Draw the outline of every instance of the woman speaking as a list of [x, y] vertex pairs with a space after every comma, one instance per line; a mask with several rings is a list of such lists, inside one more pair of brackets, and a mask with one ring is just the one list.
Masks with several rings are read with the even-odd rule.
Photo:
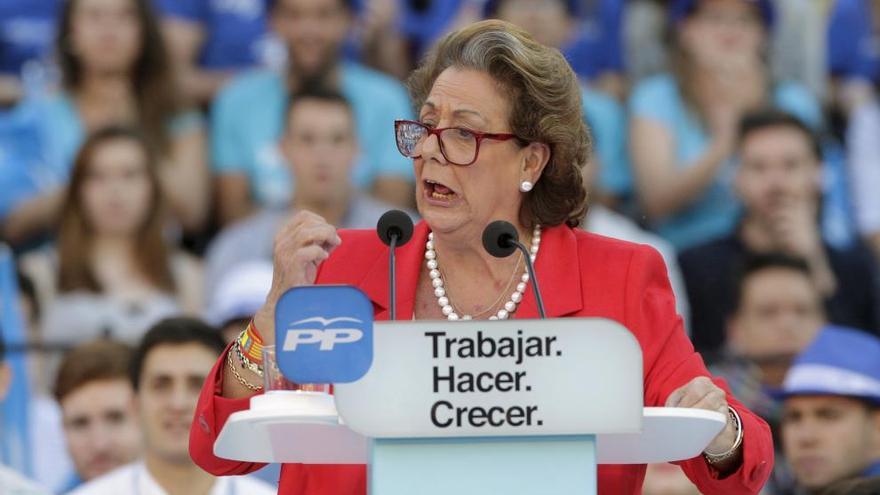
[[[512, 222], [531, 251], [546, 299], [547, 317], [603, 317], [618, 321], [636, 335], [644, 355], [644, 405], [709, 409], [728, 415], [730, 421], [700, 456], [679, 464], [704, 493], [757, 493], [771, 472], [773, 456], [769, 427], [712, 380], [684, 333], [661, 257], [650, 248], [593, 235], [575, 229], [587, 207], [581, 170], [588, 158], [589, 136], [581, 115], [580, 89], [575, 75], [559, 52], [536, 43], [524, 31], [504, 22], [483, 21], [447, 35], [408, 80], [419, 120], [395, 122], [398, 150], [414, 161], [418, 209], [424, 220], [417, 225], [412, 241], [398, 250], [399, 319], [496, 319], [537, 317], [537, 310], [522, 257], [496, 258], [485, 252], [481, 239], [484, 228], [495, 219]], [[237, 352], [255, 337], [274, 344], [274, 306], [279, 297], [291, 287], [313, 284], [348, 284], [358, 286], [373, 302], [376, 320], [388, 319], [387, 250], [374, 231], [338, 231], [319, 216], [303, 211], [294, 216], [276, 237], [273, 284], [268, 298], [244, 334], [219, 361], [204, 385], [191, 431], [190, 448], [194, 461], [215, 475], [243, 474], [261, 468], [259, 464], [230, 461], [213, 456], [213, 445], [229, 414], [248, 408], [248, 398], [259, 390], [259, 377], [243, 366], [247, 353]], [[287, 464], [282, 467], [279, 494], [366, 494], [365, 466]], [[598, 468], [600, 494], [638, 494], [646, 471], [644, 465], [604, 466]]]

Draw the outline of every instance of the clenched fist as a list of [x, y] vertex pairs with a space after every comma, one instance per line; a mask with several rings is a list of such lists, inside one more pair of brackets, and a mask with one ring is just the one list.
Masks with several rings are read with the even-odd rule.
[[270, 291], [265, 302], [256, 315], [254, 322], [263, 339], [264, 345], [273, 345], [275, 340], [274, 319], [275, 306], [279, 298], [290, 288], [314, 284], [319, 266], [342, 241], [338, 235], [335, 227], [326, 222], [324, 218], [308, 211], [299, 211], [276, 233], [273, 249], [273, 279]]

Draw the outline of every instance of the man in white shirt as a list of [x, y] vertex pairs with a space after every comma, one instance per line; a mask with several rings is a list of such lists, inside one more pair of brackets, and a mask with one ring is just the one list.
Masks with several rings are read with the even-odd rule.
[[142, 458], [96, 479], [70, 493], [74, 495], [274, 495], [277, 490], [265, 483], [248, 477], [230, 477], [216, 478], [203, 471], [192, 462], [188, 451], [189, 429], [202, 384], [225, 346], [219, 332], [201, 321], [189, 318], [174, 318], [161, 321], [148, 331], [135, 352], [132, 368], [132, 384], [135, 390], [135, 400], [144, 436], [144, 453]]

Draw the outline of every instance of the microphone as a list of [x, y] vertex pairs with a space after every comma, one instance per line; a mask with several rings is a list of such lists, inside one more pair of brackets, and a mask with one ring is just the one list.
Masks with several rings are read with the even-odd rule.
[[540, 316], [544, 320], [546, 317], [543, 302], [538, 282], [528, 248], [519, 242], [517, 229], [510, 223], [502, 220], [498, 220], [489, 224], [484, 230], [482, 238], [483, 245], [487, 252], [495, 257], [502, 258], [509, 256], [518, 249], [523, 253], [524, 257], [536, 300]]
[[399, 210], [390, 210], [382, 215], [377, 224], [377, 233], [380, 239], [384, 243], [390, 247], [389, 262], [389, 288], [390, 320], [396, 320], [396, 281], [395, 258], [395, 248], [407, 243], [411, 238], [413, 234], [413, 223], [409, 215]]

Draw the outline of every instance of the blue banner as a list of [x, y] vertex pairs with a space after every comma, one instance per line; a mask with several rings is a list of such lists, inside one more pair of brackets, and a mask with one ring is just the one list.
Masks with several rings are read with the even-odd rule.
[[0, 243], [0, 330], [7, 348], [6, 363], [12, 370], [12, 385], [6, 398], [0, 404], [0, 461], [16, 470], [29, 476], [33, 474], [29, 452], [29, 428], [28, 413], [30, 398], [25, 353], [21, 352], [27, 341], [27, 337], [18, 306], [18, 291], [15, 266], [11, 250], [6, 246]]

